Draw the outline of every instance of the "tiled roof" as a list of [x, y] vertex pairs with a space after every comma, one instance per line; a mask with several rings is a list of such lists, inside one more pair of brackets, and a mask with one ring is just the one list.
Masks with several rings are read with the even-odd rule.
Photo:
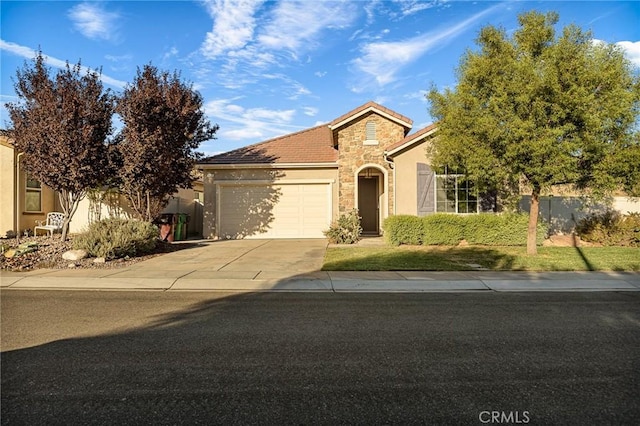
[[413, 120], [383, 106], [375, 102], [371, 101], [343, 115], [329, 123], [329, 127], [333, 127], [342, 122], [352, 117], [356, 116], [369, 108], [373, 108], [378, 110], [394, 118], [407, 124], [409, 128], [412, 126]]
[[421, 136], [423, 136], [436, 129], [437, 127], [435, 123], [434, 123], [407, 136], [403, 139], [386, 148], [386, 152], [391, 152], [407, 144], [411, 144], [413, 142], [418, 142]]
[[199, 164], [267, 164], [290, 163], [336, 163], [338, 158], [338, 152], [333, 146], [332, 133], [327, 125], [323, 125], [287, 135], [203, 159]]

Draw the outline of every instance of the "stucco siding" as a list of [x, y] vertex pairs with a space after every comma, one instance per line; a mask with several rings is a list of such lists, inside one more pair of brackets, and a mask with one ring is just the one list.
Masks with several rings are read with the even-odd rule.
[[418, 188], [417, 183], [417, 163], [428, 163], [426, 153], [427, 144], [424, 142], [415, 145], [395, 156], [394, 159], [396, 182], [396, 207], [395, 214], [402, 214], [417, 215], [417, 203], [418, 196], [417, 192]]
[[8, 233], [15, 231], [15, 218], [14, 220], [15, 205], [14, 196], [15, 198], [14, 163], [14, 149], [0, 144], [0, 232], [0, 236], [4, 236]]

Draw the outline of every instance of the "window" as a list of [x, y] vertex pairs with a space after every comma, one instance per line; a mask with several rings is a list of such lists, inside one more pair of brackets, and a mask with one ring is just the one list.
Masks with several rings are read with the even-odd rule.
[[367, 121], [365, 127], [365, 145], [378, 145], [377, 137], [376, 132], [376, 123], [373, 121]]
[[457, 213], [463, 214], [470, 213], [478, 213], [479, 204], [477, 192], [472, 183], [462, 175], [436, 175], [436, 212]]
[[26, 180], [25, 203], [25, 212], [42, 212], [42, 190], [40, 182], [31, 176], [27, 174]]

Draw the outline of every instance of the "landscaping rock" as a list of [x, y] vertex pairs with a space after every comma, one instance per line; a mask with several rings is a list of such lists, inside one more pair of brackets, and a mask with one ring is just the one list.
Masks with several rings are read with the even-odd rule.
[[88, 257], [88, 253], [84, 250], [70, 250], [64, 253], [63, 252], [62, 258], [65, 260], [69, 260], [74, 261], [83, 259]]
[[93, 262], [94, 263], [98, 264], [99, 263], [105, 263], [106, 261], [105, 257], [98, 257], [94, 259]]

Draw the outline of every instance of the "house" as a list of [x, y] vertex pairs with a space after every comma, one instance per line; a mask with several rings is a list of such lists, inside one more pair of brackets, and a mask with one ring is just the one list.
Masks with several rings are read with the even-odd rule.
[[459, 213], [477, 212], [480, 207], [473, 190], [458, 185], [457, 175], [437, 176], [428, 165], [426, 149], [437, 128], [432, 125], [411, 134], [413, 120], [374, 102], [368, 102], [326, 124], [206, 158], [196, 166], [203, 171], [205, 205], [203, 231], [205, 237], [218, 239], [253, 238], [322, 238], [333, 220], [353, 209], [358, 209], [364, 235], [380, 235], [383, 220], [393, 214], [423, 215], [439, 211]]
[[[24, 154], [16, 151], [9, 136], [3, 133], [0, 137], [0, 237], [14, 237], [19, 229], [21, 235], [28, 233], [32, 235], [38, 221], [46, 221], [47, 212], [62, 211], [57, 192], [28, 175], [19, 163]], [[69, 233], [79, 233], [95, 221], [110, 217], [131, 217], [125, 198], [113, 191], [93, 191], [81, 201], [70, 223]], [[202, 182], [199, 178], [190, 189], [181, 189], [170, 197], [169, 202], [163, 213], [185, 213], [191, 215], [188, 230], [190, 235], [202, 236], [203, 195]]]
[[[364, 235], [380, 235], [384, 219], [394, 214], [424, 215], [440, 212], [459, 214], [494, 212], [499, 209], [496, 198], [486, 194], [480, 195], [462, 175], [450, 172], [438, 174], [430, 167], [426, 149], [437, 131], [436, 125], [431, 125], [411, 133], [413, 120], [374, 102], [368, 102], [326, 124], [206, 158], [196, 166], [203, 171], [204, 193], [203, 232], [204, 238], [223, 239], [252, 238], [323, 238], [332, 221], [353, 209], [358, 209]], [[572, 194], [555, 193], [540, 198], [540, 217], [549, 223], [552, 232], [571, 232], [577, 220], [591, 213], [613, 208], [624, 214], [640, 211], [640, 202], [624, 196], [613, 197], [610, 202], [591, 205]], [[526, 194], [520, 204], [520, 211], [527, 211], [529, 207]]]
[[16, 152], [10, 139], [7, 135], [1, 134], [0, 140], [0, 236], [14, 237], [17, 231], [32, 230], [37, 225], [36, 221], [46, 221], [46, 216], [48, 212], [61, 210], [56, 209], [57, 198], [55, 191], [28, 175], [20, 166], [20, 158], [23, 154]]

